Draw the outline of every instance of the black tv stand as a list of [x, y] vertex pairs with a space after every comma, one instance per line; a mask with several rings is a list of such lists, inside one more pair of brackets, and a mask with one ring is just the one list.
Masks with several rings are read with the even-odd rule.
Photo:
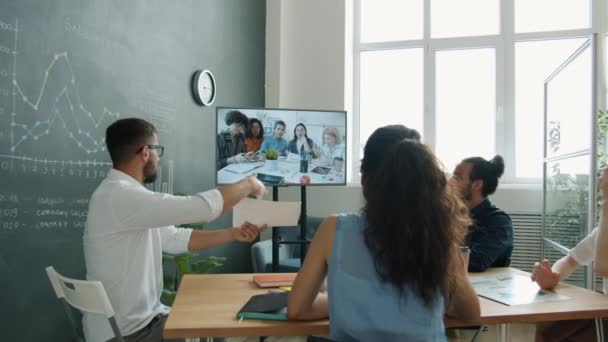
[[[300, 245], [300, 265], [302, 265], [305, 257], [307, 245], [311, 242], [306, 237], [307, 224], [306, 191], [306, 186], [300, 186], [301, 202], [301, 212], [298, 224], [300, 228], [299, 234], [297, 240], [282, 240], [279, 234], [279, 227], [272, 227], [272, 272], [277, 273], [279, 270], [279, 251], [280, 245]], [[278, 201], [279, 186], [273, 186], [272, 189], [273, 192], [272, 196], [274, 201]]]

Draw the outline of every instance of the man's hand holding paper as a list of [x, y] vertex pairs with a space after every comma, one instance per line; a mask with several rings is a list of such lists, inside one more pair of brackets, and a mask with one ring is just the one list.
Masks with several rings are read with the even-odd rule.
[[245, 221], [240, 227], [235, 227], [231, 229], [232, 236], [234, 240], [242, 242], [252, 242], [257, 238], [258, 234], [267, 229], [267, 225], [262, 225], [258, 226]]

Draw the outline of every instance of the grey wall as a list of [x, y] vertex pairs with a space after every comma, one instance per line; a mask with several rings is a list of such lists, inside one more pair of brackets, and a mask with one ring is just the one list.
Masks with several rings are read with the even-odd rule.
[[[166, 146], [159, 179], [152, 189], [189, 193], [208, 189], [214, 186], [214, 125], [215, 109], [197, 106], [191, 97], [190, 84], [193, 71], [203, 68], [211, 69], [217, 79], [218, 94], [214, 105], [260, 107], [264, 106], [265, 30], [266, 5], [264, 0], [165, 1], [157, 0], [59, 0], [53, 1], [16, 0], [0, 2], [0, 304], [0, 339], [8, 341], [64, 341], [70, 339], [70, 330], [59, 302], [54, 298], [44, 271], [44, 266], [53, 265], [60, 273], [82, 279], [85, 274], [81, 240], [89, 197], [111, 166], [102, 140], [106, 126], [118, 117], [142, 117], [154, 123], [159, 130], [160, 143]], [[250, 270], [249, 245], [232, 244], [203, 253], [229, 257], [224, 272], [244, 272]], [[228, 217], [209, 224], [210, 229], [229, 225]]]

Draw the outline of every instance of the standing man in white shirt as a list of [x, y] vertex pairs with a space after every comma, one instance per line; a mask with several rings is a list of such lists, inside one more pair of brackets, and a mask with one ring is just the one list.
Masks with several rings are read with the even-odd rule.
[[[115, 312], [115, 317], [120, 330], [126, 341], [162, 341], [162, 331], [169, 309], [160, 303], [163, 280], [162, 261], [162, 252], [179, 253], [211, 247], [234, 241], [251, 242], [265, 228], [246, 223], [242, 227], [211, 231], [195, 231], [174, 226], [179, 224], [211, 221], [226, 212], [242, 199], [251, 194], [261, 197], [266, 191], [262, 183], [252, 176], [236, 183], [190, 196], [177, 196], [149, 191], [142, 184], [155, 181], [159, 159], [165, 150], [159, 143], [155, 127], [146, 120], [131, 118], [118, 120], [106, 129], [106, 144], [112, 160], [113, 167], [91, 197], [83, 239], [85, 259], [88, 279], [102, 282]], [[101, 315], [84, 314], [83, 322], [86, 341], [107, 341], [113, 339], [114, 335], [107, 320]]]
[[[608, 295], [608, 224], [606, 220], [608, 216], [608, 169], [605, 169], [600, 180], [600, 186], [603, 196], [600, 223], [591, 233], [570, 250], [568, 255], [560, 259], [552, 266], [548, 260], [535, 263], [532, 273], [532, 280], [536, 281], [542, 289], [552, 289], [561, 281], [566, 279], [580, 266], [594, 262], [594, 272], [603, 278], [603, 293]], [[594, 320], [572, 320], [570, 321], [562, 321], [541, 323], [537, 324], [536, 333], [536, 341], [587, 341], [594, 340], [596, 335]], [[608, 321], [604, 320], [604, 336], [608, 333], [606, 329]]]

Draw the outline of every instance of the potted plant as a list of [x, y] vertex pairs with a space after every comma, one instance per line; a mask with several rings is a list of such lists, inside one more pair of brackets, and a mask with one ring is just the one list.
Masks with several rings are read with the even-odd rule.
[[274, 171], [278, 170], [278, 163], [279, 151], [275, 149], [269, 149], [265, 151], [264, 152], [264, 157], [266, 161], [265, 166], [265, 168], [269, 171]]

